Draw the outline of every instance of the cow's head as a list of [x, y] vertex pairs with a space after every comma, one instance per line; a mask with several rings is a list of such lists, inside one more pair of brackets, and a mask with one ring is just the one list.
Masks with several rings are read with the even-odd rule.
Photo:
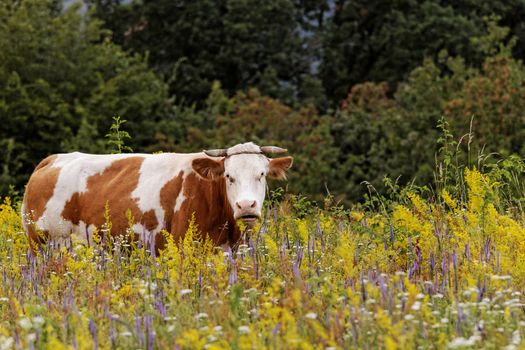
[[278, 147], [268, 146], [260, 147], [251, 142], [224, 149], [204, 151], [209, 157], [195, 159], [192, 163], [193, 169], [203, 178], [209, 180], [220, 178], [226, 182], [226, 189], [228, 201], [233, 211], [235, 220], [241, 218], [246, 225], [253, 226], [260, 217], [266, 190], [266, 177], [277, 179], [286, 179], [286, 169], [291, 168], [293, 157], [285, 157], [270, 159], [266, 155], [286, 152], [286, 150]]

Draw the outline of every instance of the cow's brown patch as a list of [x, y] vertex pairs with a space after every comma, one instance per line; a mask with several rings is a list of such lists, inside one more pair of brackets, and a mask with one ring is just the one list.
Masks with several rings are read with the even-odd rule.
[[100, 227], [106, 222], [104, 217], [106, 202], [109, 208], [112, 235], [125, 235], [129, 225], [127, 215], [128, 209], [133, 217], [133, 223], [140, 223], [148, 230], [153, 230], [159, 224], [153, 209], [143, 213], [139, 208], [136, 200], [130, 196], [138, 185], [141, 167], [144, 157], [131, 157], [115, 161], [101, 173], [92, 176], [87, 179], [87, 191], [80, 193], [75, 193], [65, 204], [62, 217], [77, 225], [82, 221], [88, 226], [93, 225]]
[[27, 216], [24, 220], [29, 220], [27, 227], [29, 239], [35, 242], [40, 242], [48, 236], [48, 232], [42, 232], [38, 234], [34, 223], [42, 217], [48, 202], [53, 195], [54, 191], [60, 172], [60, 168], [52, 167], [52, 165], [57, 157], [55, 154], [46, 158], [37, 165], [34, 172], [30, 178], [26, 187], [24, 199], [25, 207], [25, 213]]
[[36, 221], [43, 215], [47, 203], [52, 196], [60, 173], [60, 168], [52, 167], [52, 165], [57, 156], [53, 155], [48, 157], [38, 164], [27, 185], [26, 190], [25, 202], [26, 204], [27, 212], [31, 214], [33, 220]]
[[212, 180], [220, 178], [224, 173], [225, 169], [224, 162], [225, 164], [224, 158], [218, 160], [214, 160], [210, 158], [197, 158], [192, 161], [192, 169], [204, 179]]
[[215, 245], [221, 245], [227, 243], [233, 245], [240, 239], [240, 232], [235, 222], [233, 215], [233, 211], [230, 206], [227, 199], [225, 179], [223, 177], [217, 178], [211, 181], [203, 179], [195, 173], [191, 173], [184, 179], [183, 186], [183, 192], [185, 199], [180, 208], [173, 216], [171, 224], [171, 231], [176, 241], [183, 239], [189, 226], [189, 221], [194, 213], [195, 221], [198, 226], [198, 230], [205, 235], [208, 235]]

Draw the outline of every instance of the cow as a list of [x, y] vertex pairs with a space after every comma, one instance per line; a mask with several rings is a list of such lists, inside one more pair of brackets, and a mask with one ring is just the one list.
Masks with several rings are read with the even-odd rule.
[[48, 240], [67, 242], [73, 234], [89, 244], [93, 241], [94, 232], [104, 227], [108, 208], [111, 225], [111, 235], [129, 237], [130, 227], [136, 241], [149, 239], [158, 249], [164, 248], [165, 240], [161, 230], [169, 231], [177, 242], [184, 237], [192, 217], [200, 232], [208, 236], [216, 246], [233, 247], [238, 244], [242, 234], [237, 224], [238, 218], [251, 228], [260, 218], [266, 190], [266, 178], [285, 179], [287, 171], [294, 161], [290, 156], [270, 159], [268, 155], [286, 152], [283, 148], [271, 146], [261, 147], [251, 142], [236, 145], [227, 149], [218, 149], [195, 153], [124, 154], [96, 155], [77, 152], [51, 155], [37, 165], [27, 184], [22, 205], [22, 214], [24, 228], [33, 247]]

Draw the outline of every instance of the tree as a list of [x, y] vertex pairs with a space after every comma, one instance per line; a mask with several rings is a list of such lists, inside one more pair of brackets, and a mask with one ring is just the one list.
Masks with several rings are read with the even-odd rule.
[[166, 85], [149, 70], [144, 59], [136, 54], [127, 54], [110, 40], [108, 32], [101, 28], [101, 22], [90, 15], [80, 13], [78, 6], [74, 5], [65, 10], [61, 9], [60, 3], [41, 0], [5, 1], [0, 4], [0, 114], [2, 118], [0, 125], [0, 140], [8, 143], [10, 152], [0, 154], [0, 161], [5, 169], [0, 184], [0, 194], [5, 194], [10, 183], [20, 188], [39, 161], [49, 154], [68, 150], [104, 151], [104, 144], [96, 140], [102, 139], [112, 122], [111, 117], [116, 114], [123, 115], [129, 122], [129, 132], [135, 136], [133, 147], [140, 146], [152, 138], [153, 130], [143, 128], [144, 121], [162, 117], [166, 107]]
[[[290, 102], [294, 100], [304, 75], [310, 71], [305, 58], [305, 50], [296, 18], [297, 13], [292, 0], [272, 0], [263, 2], [254, 0], [212, 0], [194, 1], [180, 0], [176, 1], [166, 0], [147, 1], [122, 5], [117, 1], [98, 1], [89, 2], [98, 8], [97, 13], [115, 33], [115, 37], [126, 47], [143, 54], [148, 53], [151, 65], [170, 83], [170, 93], [179, 100], [191, 104], [196, 102], [200, 108], [211, 90], [211, 83], [217, 79], [230, 96], [241, 90], [257, 86], [263, 94]], [[121, 24], [127, 22], [127, 27]]]

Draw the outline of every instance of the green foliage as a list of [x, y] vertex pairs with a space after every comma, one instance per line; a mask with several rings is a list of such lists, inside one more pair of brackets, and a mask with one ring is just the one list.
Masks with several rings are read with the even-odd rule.
[[[274, 0], [262, 3], [251, 0], [161, 1], [132, 2], [93, 0], [85, 14], [77, 4], [64, 9], [59, 1], [28, 0], [21, 3], [13, 0], [0, 4], [0, 146], [6, 151], [0, 154], [0, 194], [20, 190], [36, 164], [50, 153], [76, 151], [99, 153], [128, 150], [190, 152], [249, 141], [286, 147], [295, 159], [286, 190], [309, 195], [315, 201], [330, 193], [336, 203], [360, 202], [372, 187], [385, 196], [398, 185], [419, 186], [434, 179], [437, 193], [444, 189], [464, 199], [466, 195], [462, 173], [465, 166], [489, 167], [515, 154], [523, 158], [525, 133], [525, 69], [518, 57], [524, 46], [520, 36], [512, 36], [523, 31], [515, 21], [525, 8], [521, 3], [461, 1], [451, 4], [428, 0], [416, 6], [412, 2], [356, 1], [304, 1]], [[126, 132], [134, 136], [130, 139], [111, 116], [126, 116]]]
[[126, 53], [110, 40], [110, 33], [101, 27], [102, 22], [92, 16], [92, 12], [82, 13], [78, 5], [72, 5], [62, 10], [60, 3], [41, 0], [5, 1], [0, 4], [0, 113], [2, 120], [0, 124], [0, 142], [2, 147], [9, 147], [9, 151], [0, 155], [2, 169], [0, 192], [5, 194], [10, 183], [20, 189], [36, 164], [48, 154], [76, 150], [92, 152], [107, 151], [102, 137], [111, 125], [111, 115], [119, 114], [126, 115], [130, 132], [135, 136], [131, 146], [136, 147], [151, 141], [154, 130], [142, 126], [155, 115], [158, 120], [166, 113], [166, 86], [147, 66], [145, 59], [135, 54]]
[[462, 57], [452, 57], [446, 52], [441, 52], [436, 62], [428, 59], [411, 72], [406, 82], [399, 85], [395, 93], [390, 98], [387, 83], [367, 83], [354, 86], [336, 115], [333, 130], [335, 143], [340, 149], [340, 190], [350, 198], [359, 198], [366, 193], [366, 188], [360, 184], [366, 181], [380, 192], [384, 193], [382, 182], [384, 175], [397, 181], [402, 185], [410, 183], [419, 184], [430, 183], [434, 176], [437, 192], [446, 189], [454, 195], [465, 199], [466, 189], [462, 176], [464, 167], [476, 166], [480, 168], [513, 154], [525, 154], [523, 143], [525, 126], [525, 121], [522, 117], [525, 80], [525, 70], [523, 64], [509, 56], [512, 39], [507, 46], [500, 43], [505, 31], [488, 21], [488, 34], [480, 39], [486, 49], [497, 48], [493, 55], [486, 58], [481, 69], [466, 65]]
[[387, 81], [392, 89], [406, 79], [411, 71], [420, 65], [425, 56], [436, 60], [443, 49], [454, 55], [463, 57], [468, 64], [479, 67], [486, 55], [492, 55], [493, 47], [489, 42], [508, 40], [509, 28], [489, 35], [489, 28], [483, 26], [485, 20], [495, 14], [501, 18], [500, 26], [513, 26], [510, 32], [520, 38], [515, 51], [521, 53], [516, 57], [524, 58], [523, 26], [518, 24], [525, 11], [525, 4], [521, 1], [512, 2], [502, 1], [483, 2], [463, 1], [446, 2], [433, 0], [419, 2], [408, 0], [392, 2], [380, 0], [372, 1], [338, 1], [333, 16], [322, 36], [323, 54], [319, 76], [330, 98], [337, 101], [343, 98], [354, 84], [370, 81]]
[[124, 140], [132, 138], [127, 131], [121, 130], [121, 126], [128, 121], [123, 119], [119, 116], [113, 116], [113, 124], [111, 125], [109, 133], [105, 135], [108, 140], [107, 141], [108, 145], [114, 146], [113, 153], [121, 153], [125, 151], [133, 152], [132, 148], [126, 145]]
[[308, 71], [296, 17], [294, 2], [290, 0], [273, 0], [261, 2], [254, 0], [239, 0], [172, 1], [168, 0], [133, 2], [122, 5], [117, 2], [93, 0], [89, 4], [95, 5], [97, 14], [115, 34], [118, 43], [139, 53], [148, 53], [152, 66], [170, 82], [170, 92], [180, 101], [201, 106], [211, 90], [211, 83], [217, 79], [231, 96], [238, 90], [257, 87], [265, 94], [282, 99], [289, 102], [296, 91], [300, 76]]

